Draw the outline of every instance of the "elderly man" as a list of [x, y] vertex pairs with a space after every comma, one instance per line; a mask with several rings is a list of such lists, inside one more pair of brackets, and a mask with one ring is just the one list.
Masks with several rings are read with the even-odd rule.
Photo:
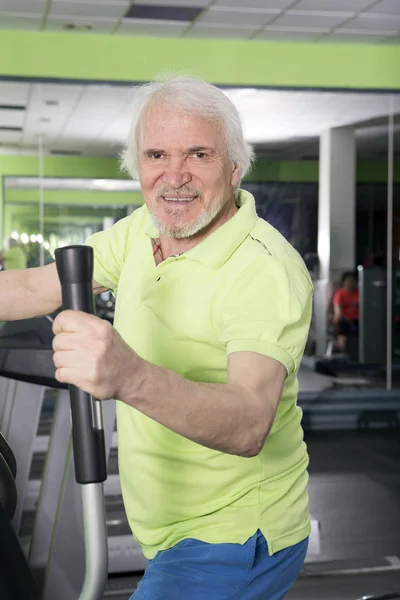
[[[135, 537], [150, 563], [134, 597], [138, 600], [280, 600], [297, 577], [305, 557], [310, 529], [306, 488], [308, 458], [301, 427], [301, 410], [296, 406], [297, 374], [308, 332], [311, 313], [312, 284], [301, 258], [276, 230], [257, 216], [253, 196], [240, 189], [240, 181], [251, 163], [252, 150], [244, 140], [238, 111], [221, 91], [206, 82], [181, 76], [141, 86], [133, 99], [133, 121], [123, 156], [124, 166], [140, 181], [146, 205], [104, 232], [92, 236], [87, 243], [94, 247], [95, 265], [93, 288], [96, 294], [109, 289], [116, 295], [115, 328], [94, 316], [69, 311], [61, 312], [54, 321], [54, 361], [58, 381], [74, 384], [101, 399], [117, 398], [120, 477], [127, 517]], [[0, 319], [15, 319], [53, 312], [60, 304], [60, 289], [54, 264], [41, 268], [1, 274]]]

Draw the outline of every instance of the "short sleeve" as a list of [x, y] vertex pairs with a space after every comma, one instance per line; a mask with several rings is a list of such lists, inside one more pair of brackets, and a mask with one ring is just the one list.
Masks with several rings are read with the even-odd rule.
[[270, 357], [282, 363], [290, 375], [299, 365], [308, 336], [312, 310], [312, 284], [307, 274], [300, 265], [294, 262], [282, 261], [272, 256], [263, 256], [246, 268], [230, 289], [221, 309], [221, 329], [220, 342], [226, 345], [227, 354], [239, 351], [253, 351]]
[[127, 240], [129, 233], [131, 217], [125, 217], [119, 221], [111, 228], [105, 231], [97, 233], [89, 237], [86, 244], [93, 247], [94, 255], [94, 272], [93, 279], [101, 285], [115, 292], [118, 287], [119, 278], [126, 256]]
[[340, 306], [343, 302], [343, 291], [342, 289], [338, 289], [335, 293], [333, 299], [333, 304], [337, 306], [339, 305]]

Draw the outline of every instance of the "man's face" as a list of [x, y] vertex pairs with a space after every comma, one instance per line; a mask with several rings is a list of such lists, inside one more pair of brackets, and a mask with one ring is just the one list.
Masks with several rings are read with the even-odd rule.
[[216, 220], [227, 203], [233, 203], [232, 187], [239, 183], [238, 170], [228, 159], [219, 124], [170, 106], [153, 106], [147, 113], [138, 132], [139, 162], [139, 178], [146, 204], [160, 233], [176, 238], [191, 237]]

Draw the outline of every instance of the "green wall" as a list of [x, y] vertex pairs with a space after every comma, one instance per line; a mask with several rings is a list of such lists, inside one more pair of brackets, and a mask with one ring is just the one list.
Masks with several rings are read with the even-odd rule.
[[[71, 177], [117, 179], [124, 178], [119, 169], [117, 160], [109, 158], [85, 157], [45, 156], [43, 163], [44, 176], [51, 177]], [[141, 193], [129, 192], [120, 192], [84, 191], [80, 192], [72, 191], [46, 191], [44, 195], [44, 202], [54, 204], [92, 204], [93, 206], [105, 204], [126, 205], [143, 203]], [[0, 155], [0, 231], [3, 231], [4, 200], [3, 195], [3, 176], [39, 176], [39, 161], [37, 156], [7, 155]], [[34, 201], [38, 201], [38, 190], [7, 190], [7, 198], [14, 202], [18, 201], [25, 202], [30, 199]]]
[[217, 84], [226, 85], [333, 88], [400, 89], [400, 45], [322, 44], [227, 40], [166, 39], [135, 36], [113, 36], [77, 33], [36, 32], [0, 30], [0, 76], [68, 79], [131, 82], [149, 80], [161, 71], [186, 70]]

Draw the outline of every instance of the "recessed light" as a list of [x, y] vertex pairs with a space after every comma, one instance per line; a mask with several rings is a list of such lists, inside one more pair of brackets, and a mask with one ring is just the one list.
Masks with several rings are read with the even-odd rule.
[[80, 24], [68, 23], [63, 26], [63, 29], [70, 30], [81, 30], [86, 31], [84, 30], [89, 30], [93, 29], [93, 25], [89, 24]]
[[40, 118], [40, 122], [45, 123], [50, 123], [51, 121], [51, 119], [46, 117], [42, 117], [44, 118]]
[[22, 111], [26, 109], [26, 106], [20, 105], [14, 105], [0, 104], [0, 110], [20, 110]]
[[50, 106], [59, 106], [59, 101], [55, 100], [46, 100], [44, 101], [45, 105]]

